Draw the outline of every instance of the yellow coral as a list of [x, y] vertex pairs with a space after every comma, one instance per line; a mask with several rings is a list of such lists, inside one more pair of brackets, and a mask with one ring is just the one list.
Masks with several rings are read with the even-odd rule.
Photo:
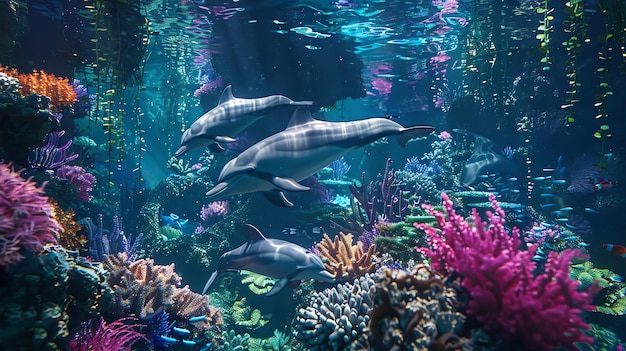
[[267, 319], [262, 318], [261, 311], [257, 309], [253, 309], [246, 304], [246, 299], [244, 296], [242, 299], [234, 303], [233, 308], [232, 316], [235, 321], [236, 325], [244, 326], [248, 328], [253, 330], [261, 328], [269, 322], [270, 315], [267, 316]]
[[249, 289], [254, 293], [258, 295], [266, 294], [268, 292], [272, 289], [274, 285], [276, 280], [266, 276], [252, 272], [243, 270], [239, 272], [242, 277], [241, 282], [243, 284], [248, 284]]
[[70, 250], [76, 250], [81, 251], [86, 249], [88, 240], [84, 235], [77, 233], [81, 230], [82, 226], [75, 221], [75, 214], [72, 208], [69, 208], [66, 212], [55, 202], [50, 203], [53, 210], [53, 216], [64, 230], [59, 233], [58, 243], [63, 247]]
[[322, 241], [316, 245], [325, 261], [325, 269], [335, 275], [336, 280], [352, 280], [359, 277], [376, 270], [377, 266], [374, 255], [375, 245], [370, 246], [368, 250], [364, 253], [362, 243], [358, 242], [353, 246], [353, 235], [341, 233], [332, 240], [327, 234], [324, 234]]

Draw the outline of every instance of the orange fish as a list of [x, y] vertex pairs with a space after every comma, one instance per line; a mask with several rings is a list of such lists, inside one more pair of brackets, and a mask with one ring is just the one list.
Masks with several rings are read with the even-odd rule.
[[619, 256], [623, 258], [626, 258], [626, 247], [622, 246], [623, 245], [611, 244], [603, 244], [602, 246], [604, 249], [612, 254]]
[[593, 185], [592, 186], [594, 191], [601, 190], [606, 190], [610, 189], [614, 186], [619, 185], [619, 181], [613, 181], [603, 177], [592, 177], [590, 178], [589, 179], [589, 183]]

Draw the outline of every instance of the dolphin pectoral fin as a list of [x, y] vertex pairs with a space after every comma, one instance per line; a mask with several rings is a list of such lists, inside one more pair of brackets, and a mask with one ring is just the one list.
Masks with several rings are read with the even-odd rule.
[[293, 203], [288, 200], [283, 192], [279, 190], [275, 189], [273, 190], [267, 191], [263, 192], [263, 193], [268, 200], [275, 205], [281, 207], [293, 207]]
[[224, 182], [220, 182], [222, 183], [219, 183], [207, 192], [206, 195], [207, 196], [211, 197], [212, 196], [216, 196], [228, 186], [228, 184]]
[[414, 126], [412, 127], [404, 128], [401, 133], [401, 134], [397, 136], [397, 142], [403, 147], [405, 147], [409, 140], [416, 137], [428, 135], [436, 129], [431, 126]]
[[298, 192], [299, 191], [305, 191], [310, 190], [310, 188], [302, 185], [298, 183], [298, 182], [291, 178], [281, 177], [275, 176], [270, 178], [270, 182], [275, 186], [281, 190]]
[[182, 146], [175, 152], [174, 157], [178, 157], [187, 152], [187, 146]]
[[218, 275], [218, 271], [214, 271], [209, 278], [204, 287], [202, 291], [202, 295], [204, 295], [206, 291], [207, 291]]
[[216, 142], [225, 143], [229, 143], [236, 142], [237, 140], [237, 139], [227, 136], [216, 136], [213, 138]]
[[217, 143], [212, 143], [214, 144], [209, 145], [208, 148], [211, 152], [216, 153], [224, 152], [225, 150], [225, 148], [221, 146], [221, 145]]
[[288, 277], [284, 277], [275, 283], [271, 290], [265, 295], [268, 296], [272, 296], [277, 294], [281, 291], [288, 285], [290, 281]]

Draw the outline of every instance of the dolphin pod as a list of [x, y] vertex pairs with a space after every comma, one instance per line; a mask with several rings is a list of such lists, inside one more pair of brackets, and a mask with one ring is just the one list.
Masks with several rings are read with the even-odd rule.
[[224, 151], [220, 143], [228, 143], [236, 141], [233, 137], [259, 119], [265, 114], [276, 108], [284, 106], [311, 106], [313, 101], [294, 101], [283, 95], [273, 95], [252, 99], [238, 98], [233, 96], [231, 84], [224, 89], [218, 105], [198, 118], [183, 134], [181, 140], [181, 146], [173, 156], [178, 157], [189, 151], [207, 146], [214, 152]]
[[275, 295], [286, 287], [290, 281], [314, 279], [330, 282], [334, 282], [334, 276], [326, 270], [320, 257], [308, 250], [298, 245], [279, 239], [267, 239], [254, 225], [246, 224], [249, 240], [239, 247], [225, 253], [218, 259], [218, 268], [210, 277], [204, 287], [202, 295], [208, 290], [219, 274], [232, 271], [247, 270], [270, 277], [280, 279], [265, 296]]
[[285, 197], [284, 191], [305, 191], [310, 189], [298, 182], [316, 173], [334, 161], [354, 150], [387, 136], [396, 136], [400, 145], [404, 147], [410, 139], [431, 133], [435, 128], [431, 126], [419, 126], [405, 127], [386, 118], [372, 118], [348, 122], [329, 122], [313, 119], [309, 110], [300, 106], [294, 113], [287, 128], [283, 131], [270, 136], [251, 146], [226, 164], [219, 175], [218, 183], [207, 194], [209, 200], [214, 200], [231, 195], [255, 192], [263, 192], [272, 203], [280, 206], [289, 207], [294, 205]]

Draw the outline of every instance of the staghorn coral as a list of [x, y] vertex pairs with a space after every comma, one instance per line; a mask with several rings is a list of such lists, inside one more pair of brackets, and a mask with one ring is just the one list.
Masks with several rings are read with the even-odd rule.
[[456, 335], [460, 333], [463, 328], [466, 317], [455, 310], [459, 303], [456, 290], [452, 287], [439, 275], [431, 271], [427, 265], [416, 265], [410, 271], [383, 269], [374, 279], [376, 283], [370, 291], [370, 297], [373, 302], [369, 325], [363, 332], [352, 346], [351, 350], [426, 350], [433, 346], [439, 337], [447, 334]]
[[45, 244], [56, 244], [58, 235], [62, 228], [53, 217], [53, 210], [47, 201], [47, 197], [43, 196], [43, 186], [39, 187], [32, 181], [22, 178], [19, 173], [14, 171], [10, 165], [0, 164], [0, 266], [7, 266], [20, 261], [24, 256], [24, 250], [37, 253], [42, 251]]
[[32, 94], [42, 95], [50, 98], [51, 110], [59, 113], [63, 106], [73, 104], [76, 100], [76, 94], [72, 86], [69, 82], [68, 78], [57, 77], [53, 74], [49, 74], [42, 70], [41, 71], [35, 70], [29, 74], [20, 74], [14, 69], [9, 69], [0, 65], [0, 72], [4, 72], [13, 77], [17, 78], [21, 86], [20, 93], [23, 97]]
[[375, 283], [371, 275], [367, 274], [349, 283], [339, 284], [335, 287], [313, 293], [308, 306], [298, 310], [295, 326], [295, 338], [303, 343], [307, 350], [316, 351], [337, 351], [347, 349], [359, 336], [366, 328], [370, 320], [370, 314], [373, 304], [369, 294]]
[[375, 245], [370, 246], [364, 253], [363, 249], [363, 245], [360, 241], [353, 245], [353, 238], [352, 234], [345, 234], [340, 232], [339, 236], [335, 236], [334, 241], [325, 233], [323, 239], [316, 246], [325, 262], [325, 268], [334, 275], [336, 280], [351, 280], [372, 272], [377, 268], [377, 263], [374, 255], [375, 249]]
[[161, 308], [172, 315], [175, 320], [182, 322], [193, 316], [208, 315], [205, 320], [194, 325], [200, 329], [205, 330], [215, 326], [219, 326], [223, 323], [220, 311], [210, 306], [208, 297], [190, 291], [188, 286], [180, 288], [182, 279], [174, 270], [174, 264], [167, 266], [155, 265], [153, 259], [142, 259], [131, 262], [125, 253], [107, 255], [103, 263], [110, 274], [107, 281], [114, 292], [114, 313], [119, 316], [130, 314], [142, 318], [154, 313]]
[[86, 250], [88, 241], [86, 236], [80, 233], [82, 225], [76, 222], [74, 210], [70, 208], [65, 212], [55, 201], [51, 205], [53, 209], [53, 216], [63, 229], [59, 234], [58, 243], [66, 249], [82, 251]]

